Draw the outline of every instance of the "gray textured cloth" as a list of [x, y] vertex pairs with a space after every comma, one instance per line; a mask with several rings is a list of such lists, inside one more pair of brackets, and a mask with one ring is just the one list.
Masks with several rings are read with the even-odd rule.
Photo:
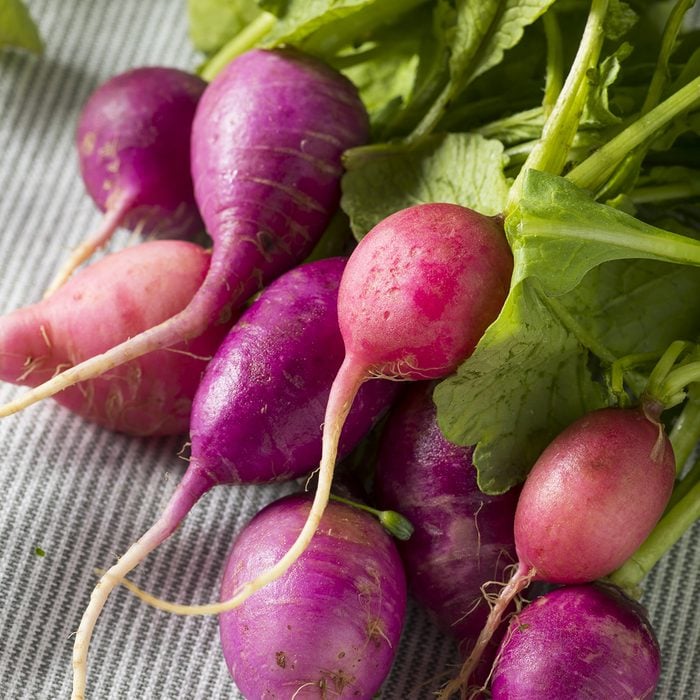
[[[156, 518], [186, 466], [176, 454], [186, 438], [135, 439], [109, 433], [74, 416], [49, 400], [0, 422], [0, 494], [0, 696], [3, 700], [68, 698], [70, 694], [72, 637], [95, 581], [93, 569], [111, 564]], [[37, 300], [69, 249], [97, 224], [98, 212], [82, 189], [72, 137], [80, 107], [92, 89], [112, 75], [133, 66], [156, 63], [191, 68], [198, 61], [187, 39], [184, 0], [32, 0], [29, 5], [47, 42], [43, 58], [8, 52], [0, 55], [0, 313]], [[113, 594], [97, 625], [91, 648], [88, 689], [90, 698], [239, 699], [219, 649], [217, 622], [214, 618], [181, 618], [152, 610], [121, 589]], [[221, 565], [236, 531], [257, 509], [290, 487], [220, 487], [203, 499], [181, 529], [136, 571], [134, 577], [144, 588], [172, 600], [203, 603], [217, 598]], [[648, 578], [644, 599], [664, 651], [664, 671], [658, 699], [700, 698], [700, 652], [697, 602], [700, 598], [700, 528], [695, 527]], [[423, 614], [412, 606], [395, 665], [380, 697], [390, 700], [431, 697], [434, 680], [456, 663], [452, 645], [437, 632]], [[19, 390], [1, 385], [0, 402], [15, 396]], [[120, 231], [112, 247], [125, 246], [130, 236]]]

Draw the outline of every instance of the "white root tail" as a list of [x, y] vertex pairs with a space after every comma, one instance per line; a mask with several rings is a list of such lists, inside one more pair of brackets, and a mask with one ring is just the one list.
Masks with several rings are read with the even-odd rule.
[[118, 199], [115, 204], [107, 209], [98, 229], [88, 238], [75, 248], [69, 257], [61, 267], [48, 286], [44, 294], [44, 298], [49, 297], [68, 280], [75, 270], [79, 266], [95, 253], [99, 249], [105, 245], [113, 235], [125, 215], [132, 206], [132, 197], [123, 196]]

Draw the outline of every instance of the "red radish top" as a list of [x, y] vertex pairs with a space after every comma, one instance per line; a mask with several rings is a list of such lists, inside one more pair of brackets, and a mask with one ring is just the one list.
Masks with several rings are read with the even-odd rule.
[[471, 353], [488, 325], [496, 318], [508, 293], [513, 261], [500, 221], [454, 204], [435, 203], [417, 205], [391, 215], [374, 227], [353, 252], [341, 283], [339, 301], [340, 323], [347, 355], [373, 371], [410, 379], [437, 378], [450, 373]]
[[609, 574], [631, 556], [647, 536], [664, 511], [672, 490], [675, 477], [675, 461], [671, 444], [660, 428], [637, 409], [606, 408], [588, 414], [572, 424], [555, 438], [538, 459], [525, 482], [517, 507], [514, 527], [517, 551], [520, 562], [529, 569], [534, 567], [538, 579], [556, 583], [577, 583], [591, 581]]

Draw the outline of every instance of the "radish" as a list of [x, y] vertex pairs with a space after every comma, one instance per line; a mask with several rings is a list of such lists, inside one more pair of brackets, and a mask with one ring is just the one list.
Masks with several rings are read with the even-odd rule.
[[398, 511], [412, 523], [414, 532], [409, 541], [397, 543], [405, 566], [409, 588], [417, 601], [432, 613], [439, 625], [457, 639], [462, 650], [471, 648], [488, 616], [488, 607], [482, 595], [482, 586], [488, 582], [502, 580], [505, 569], [515, 561], [513, 525], [517, 496], [516, 489], [497, 496], [488, 496], [478, 489], [472, 457], [473, 448], [451, 444], [442, 434], [436, 420], [436, 409], [432, 399], [433, 382], [411, 385], [392, 410], [381, 438], [377, 463], [374, 490], [380, 507]]
[[[51, 296], [37, 303], [0, 317], [0, 380], [34, 387], [64, 368], [77, 364], [168, 318], [187, 306], [206, 276], [211, 257], [209, 252], [191, 242], [162, 240], [144, 243], [107, 256], [78, 272]], [[213, 324], [199, 337], [126, 363], [108, 374], [69, 388], [55, 395], [56, 401], [84, 418], [113, 430], [136, 435], [160, 435], [179, 434], [187, 431], [193, 398], [207, 362], [213, 356], [231, 324]]]
[[185, 310], [152, 329], [62, 373], [0, 408], [0, 416], [8, 415], [73, 384], [98, 375], [132, 358], [193, 338], [216, 319], [229, 316], [258, 289], [305, 258], [323, 232], [339, 202], [342, 152], [365, 141], [368, 136], [368, 117], [354, 87], [347, 79], [317, 60], [290, 49], [253, 50], [238, 57], [209, 84], [200, 101], [192, 128], [192, 170], [197, 202], [208, 232], [214, 241], [211, 268], [200, 289]]
[[[338, 288], [346, 260], [337, 258], [305, 264], [280, 277], [266, 289], [238, 321], [209, 364], [194, 400], [191, 422], [191, 457], [188, 469], [157, 522], [100, 578], [80, 623], [74, 646], [74, 698], [84, 698], [87, 651], [93, 626], [109, 594], [122, 578], [172, 533], [203, 494], [218, 484], [258, 483], [292, 479], [312, 471], [321, 456], [321, 424], [332, 381], [341, 364], [344, 350], [336, 312]], [[397, 389], [393, 383], [376, 381], [365, 386], [345, 427], [341, 449], [345, 454], [362, 438], [387, 408]]]
[[609, 574], [623, 563], [639, 547], [661, 516], [671, 495], [675, 476], [675, 461], [672, 447], [658, 422], [640, 408], [607, 408], [589, 413], [573, 423], [553, 440], [537, 460], [526, 480], [517, 505], [514, 527], [518, 566], [493, 606], [488, 620], [458, 677], [444, 688], [443, 698], [461, 689], [463, 695], [472, 672], [499, 623], [505, 608], [529, 582], [537, 580], [565, 584], [589, 582]]
[[600, 583], [559, 588], [535, 600], [511, 620], [508, 630], [500, 648], [492, 679], [491, 690], [493, 700], [535, 700], [541, 698], [605, 700], [638, 700], [652, 697], [660, 676], [660, 653], [659, 646], [642, 606], [626, 596], [618, 588]]
[[106, 243], [119, 225], [145, 233], [175, 238], [192, 237], [204, 228], [195, 203], [190, 167], [190, 135], [196, 107], [207, 84], [200, 78], [185, 71], [169, 67], [149, 66], [129, 70], [110, 79], [93, 92], [81, 112], [76, 136], [81, 173], [88, 193], [105, 215], [98, 230], [76, 249], [48, 287], [47, 296], [66, 281], [75, 268]]
[[[219, 619], [222, 648], [231, 675], [241, 693], [248, 698], [372, 698], [387, 676], [397, 650], [406, 607], [406, 588], [404, 572], [393, 540], [373, 516], [353, 507], [333, 502], [326, 509], [314, 542], [293, 566], [293, 575], [277, 581], [238, 609], [222, 614]], [[226, 563], [220, 596], [224, 601], [244, 582], [254, 577], [276, 561], [303, 526], [311, 505], [311, 498], [305, 495], [293, 495], [272, 503], [255, 516], [238, 537]]]
[[312, 539], [329, 498], [339, 438], [344, 422], [360, 386], [369, 378], [384, 377], [410, 380], [436, 378], [452, 372], [472, 351], [485, 329], [496, 317], [507, 295], [513, 262], [500, 219], [488, 217], [458, 205], [439, 203], [416, 205], [391, 215], [375, 226], [362, 240], [352, 254], [342, 277], [338, 301], [339, 324], [345, 347], [345, 357], [331, 388], [323, 425], [323, 448], [315, 498], [305, 526], [286, 554], [272, 567], [244, 585], [231, 600], [204, 606], [170, 606], [166, 608], [184, 614], [219, 613], [238, 606], [259, 589], [282, 576], [304, 551]]

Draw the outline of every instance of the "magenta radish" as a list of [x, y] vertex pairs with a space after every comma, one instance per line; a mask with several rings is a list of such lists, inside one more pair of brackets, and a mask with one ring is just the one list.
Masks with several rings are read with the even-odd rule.
[[[191, 242], [163, 240], [144, 243], [107, 256], [80, 270], [51, 296], [37, 303], [0, 317], [0, 380], [22, 385], [34, 386], [48, 379], [63, 368], [73, 366], [163, 321], [187, 306], [206, 276], [211, 257], [208, 251]], [[108, 374], [69, 388], [55, 395], [56, 401], [84, 418], [113, 430], [136, 435], [158, 435], [179, 434], [187, 431], [193, 399], [208, 360], [212, 357], [229, 328], [229, 324], [211, 326], [197, 338], [128, 362]]]
[[192, 169], [196, 200], [213, 243], [212, 262], [207, 277], [187, 308], [163, 323], [67, 371], [0, 408], [0, 416], [6, 416], [71, 385], [100, 374], [128, 360], [197, 336], [215, 320], [227, 317], [261, 287], [305, 258], [321, 235], [339, 203], [342, 152], [365, 141], [368, 135], [368, 117], [352, 83], [319, 61], [295, 51], [281, 50], [252, 50], [238, 57], [208, 85], [197, 108], [192, 131]]
[[[397, 650], [405, 613], [406, 589], [404, 573], [394, 542], [373, 516], [352, 507], [331, 502], [325, 512], [313, 542], [295, 564], [291, 575], [275, 582], [252, 598], [242, 607], [222, 614], [219, 619], [221, 642], [226, 663], [238, 689], [248, 698], [372, 698], [388, 674]], [[272, 503], [255, 516], [237, 538], [226, 564], [221, 587], [221, 598], [226, 601], [243, 582], [255, 577], [279, 558], [302, 528], [311, 506], [311, 498], [305, 495], [293, 495]]]
[[537, 700], [541, 698], [605, 700], [632, 700], [651, 699], [660, 676], [660, 653], [659, 646], [644, 609], [612, 585], [590, 584], [559, 588], [533, 601], [512, 619], [500, 648], [491, 683], [492, 700]]
[[[158, 521], [139, 539], [99, 581], [81, 621], [74, 645], [75, 686], [73, 698], [84, 697], [87, 651], [92, 630], [110, 591], [121, 579], [173, 532], [201, 496], [217, 484], [269, 482], [299, 477], [313, 470], [321, 456], [321, 424], [332, 381], [343, 359], [343, 345], [336, 315], [338, 288], [346, 260], [337, 258], [305, 264], [283, 275], [262, 292], [258, 299], [245, 311], [211, 360], [195, 397], [191, 420], [191, 455], [189, 467]], [[396, 391], [394, 383], [377, 381], [363, 387], [343, 433], [341, 450], [348, 453], [386, 410]]]
[[659, 425], [640, 409], [607, 408], [589, 413], [573, 423], [551, 442], [536, 462], [526, 480], [517, 505], [514, 527], [518, 567], [502, 591], [477, 641], [458, 678], [447, 685], [443, 697], [464, 689], [486, 645], [499, 624], [505, 608], [530, 581], [538, 580], [564, 584], [584, 583], [608, 575], [633, 554], [660, 518], [670, 497], [675, 477], [675, 462], [672, 446]]
[[129, 70], [108, 80], [94, 91], [81, 111], [76, 137], [81, 173], [88, 193], [105, 215], [99, 229], [76, 249], [48, 287], [47, 296], [64, 283], [74, 269], [108, 241], [119, 225], [153, 235], [174, 238], [192, 237], [204, 228], [196, 206], [190, 169], [190, 137], [195, 110], [206, 85], [201, 78], [185, 71], [170, 67], [148, 66]]
[[449, 442], [440, 431], [432, 398], [433, 383], [418, 383], [404, 392], [392, 410], [381, 437], [375, 480], [375, 496], [380, 507], [398, 511], [410, 521], [415, 530], [409, 541], [397, 543], [405, 567], [409, 589], [420, 604], [431, 612], [442, 628], [457, 639], [462, 650], [470, 649], [487, 619], [488, 607], [482, 595], [482, 587], [486, 582], [502, 580], [506, 568], [515, 562], [513, 523], [518, 495], [516, 490], [497, 496], [487, 496], [478, 489], [472, 457], [473, 448], [458, 446]]
[[371, 230], [352, 253], [342, 277], [338, 300], [338, 316], [345, 349], [345, 357], [331, 388], [323, 424], [322, 454], [316, 493], [306, 524], [286, 554], [270, 569], [243, 585], [231, 600], [204, 606], [179, 607], [181, 613], [217, 613], [237, 607], [256, 591], [285, 574], [311, 542], [329, 498], [341, 430], [360, 386], [369, 378], [384, 377], [415, 380], [440, 377], [454, 370], [472, 351], [485, 329], [496, 317], [507, 295], [513, 262], [500, 220], [482, 215], [456, 204], [419, 204], [389, 216]]

